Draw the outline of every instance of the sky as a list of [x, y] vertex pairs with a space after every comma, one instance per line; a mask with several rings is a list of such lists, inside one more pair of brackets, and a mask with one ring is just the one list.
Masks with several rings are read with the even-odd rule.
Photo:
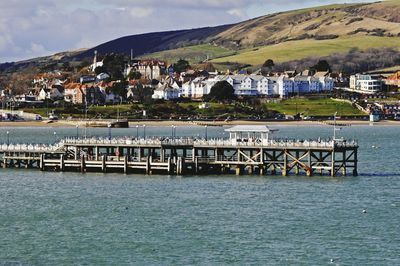
[[234, 23], [248, 19], [276, 12], [335, 3], [345, 3], [368, 2], [368, 0], [348, 0], [344, 1], [318, 0], [165, 0], [0, 0], [0, 62], [8, 62], [15, 61], [53, 54], [59, 52], [93, 47], [104, 42], [128, 35], [159, 31], [185, 29]]

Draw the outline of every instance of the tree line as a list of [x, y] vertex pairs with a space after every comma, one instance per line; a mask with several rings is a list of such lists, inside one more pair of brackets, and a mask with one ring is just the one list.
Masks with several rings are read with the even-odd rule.
[[300, 71], [305, 69], [309, 69], [316, 65], [318, 62], [325, 61], [329, 63], [330, 70], [337, 72], [341, 72], [351, 74], [371, 71], [400, 65], [400, 54], [397, 48], [386, 48], [362, 50], [353, 47], [348, 53], [340, 54], [336, 53], [323, 57], [312, 57], [280, 63], [275, 63], [273, 67], [274, 71], [296, 70]]

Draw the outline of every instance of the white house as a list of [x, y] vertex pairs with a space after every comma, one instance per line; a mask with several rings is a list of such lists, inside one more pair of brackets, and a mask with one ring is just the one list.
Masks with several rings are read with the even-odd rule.
[[381, 90], [382, 90], [383, 81], [370, 75], [356, 74], [357, 75], [352, 75], [350, 78], [350, 89], [366, 93], [375, 93]]
[[162, 99], [167, 100], [176, 99], [181, 97], [181, 92], [182, 92], [181, 88], [178, 84], [173, 78], [169, 77], [167, 77], [167, 78], [159, 83], [152, 96], [153, 99]]
[[162, 99], [167, 100], [178, 99], [180, 95], [180, 90], [172, 87], [168, 84], [164, 84], [154, 90], [154, 92], [152, 96], [153, 99]]
[[64, 98], [64, 94], [65, 92], [63, 87], [61, 86], [51, 86], [53, 87], [49, 89], [45, 88], [42, 88], [39, 92], [37, 99], [40, 101], [42, 101], [46, 99], [56, 100], [57, 99], [62, 99]]
[[212, 79], [208, 79], [204, 77], [198, 77], [193, 80], [185, 83], [182, 86], [182, 97], [196, 99], [201, 98], [210, 93], [211, 88], [214, 84], [218, 82], [218, 80]]

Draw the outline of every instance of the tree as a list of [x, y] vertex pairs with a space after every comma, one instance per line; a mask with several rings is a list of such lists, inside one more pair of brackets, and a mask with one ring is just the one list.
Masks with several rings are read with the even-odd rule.
[[128, 79], [132, 79], [139, 80], [142, 76], [142, 74], [140, 72], [136, 71], [131, 71], [128, 76], [130, 78]]
[[222, 101], [227, 100], [231, 100], [235, 99], [234, 90], [234, 89], [231, 84], [226, 81], [219, 81], [212, 87], [208, 96], [207, 97], [208, 99], [213, 100]]
[[125, 60], [123, 55], [117, 54], [108, 54], [110, 55], [106, 55], [103, 61], [103, 66], [106, 71], [111, 77], [112, 80], [122, 80], [124, 77], [122, 72], [123, 72], [125, 64]]
[[179, 73], [187, 71], [190, 67], [190, 65], [188, 61], [181, 59], [179, 60], [174, 65], [174, 70]]
[[146, 103], [144, 104], [151, 102], [152, 97], [153, 93], [154, 90], [150, 87], [144, 86], [142, 84], [138, 84], [135, 88], [132, 89], [132, 100], [136, 101], [140, 103]]
[[319, 60], [317, 64], [310, 68], [318, 72], [322, 72], [324, 71], [331, 72], [331, 68], [329, 64], [326, 60]]
[[265, 61], [262, 67], [272, 69], [275, 65], [273, 60], [271, 59], [269, 59]]
[[127, 81], [124, 81], [120, 82], [115, 82], [110, 89], [110, 91], [117, 95], [118, 95], [123, 98], [126, 98], [127, 94], [127, 85], [128, 85]]
[[105, 73], [106, 72], [106, 68], [103, 66], [99, 66], [94, 69], [96, 70], [94, 70], [96, 75], [98, 75], [102, 73]]

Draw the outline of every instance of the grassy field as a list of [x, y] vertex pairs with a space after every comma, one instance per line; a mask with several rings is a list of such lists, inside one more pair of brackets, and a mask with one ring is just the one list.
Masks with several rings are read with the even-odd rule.
[[314, 56], [326, 56], [335, 53], [346, 53], [352, 48], [357, 47], [362, 50], [365, 50], [370, 48], [389, 47], [400, 47], [400, 38], [381, 37], [369, 36], [357, 36], [350, 38], [341, 38], [330, 40], [305, 40], [285, 42], [280, 44], [251, 49], [242, 50], [236, 55], [215, 59], [211, 62], [230, 62], [247, 63], [253, 65], [261, 65], [266, 59], [270, 58], [277, 62], [282, 62]]
[[294, 115], [297, 113], [301, 113], [305, 116], [330, 116], [337, 112], [339, 116], [343, 115], [347, 116], [358, 115], [366, 115], [357, 109], [352, 107], [349, 103], [344, 103], [335, 101], [328, 98], [324, 99], [305, 99], [301, 98], [299, 99], [294, 99], [284, 100], [278, 103], [267, 103], [267, 109], [277, 111], [283, 114], [290, 115]]
[[164, 51], [145, 55], [144, 58], [155, 58], [167, 61], [171, 63], [178, 61], [179, 59], [183, 59], [187, 60], [191, 63], [197, 63], [206, 60], [207, 56], [211, 59], [233, 55], [235, 54], [235, 51], [230, 50], [216, 46], [208, 44], [204, 44], [200, 45], [190, 46], [187, 47]]
[[400, 66], [394, 66], [392, 67], [391, 67], [380, 69], [374, 70], [370, 72], [395, 72], [400, 71]]
[[156, 58], [170, 62], [175, 62], [180, 59], [188, 60], [192, 65], [206, 59], [208, 55], [212, 62], [222, 64], [220, 63], [233, 62], [242, 64], [261, 65], [266, 59], [270, 58], [277, 62], [282, 62], [314, 56], [327, 56], [333, 53], [346, 53], [352, 48], [356, 47], [362, 50], [371, 48], [388, 47], [395, 47], [400, 48], [400, 38], [369, 36], [353, 36], [349, 37], [345, 37], [329, 40], [304, 40], [283, 42], [279, 44], [235, 51], [207, 44], [192, 46], [145, 55], [146, 58]]

